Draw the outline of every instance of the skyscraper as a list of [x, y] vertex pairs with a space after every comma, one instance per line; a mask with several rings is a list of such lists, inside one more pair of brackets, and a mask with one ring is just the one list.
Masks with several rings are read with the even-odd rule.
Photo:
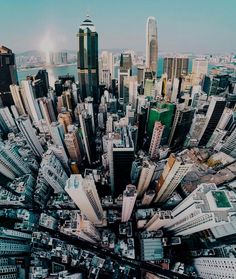
[[17, 72], [15, 62], [15, 56], [13, 52], [11, 50], [4, 46], [0, 46], [0, 92], [2, 101], [4, 106], [8, 106], [13, 105], [13, 100], [10, 93], [10, 96], [9, 94], [4, 97], [3, 93], [10, 92], [10, 85], [12, 84], [16, 85], [18, 83]]
[[167, 75], [168, 80], [171, 80], [173, 83], [174, 78], [179, 78], [183, 75], [187, 75], [188, 74], [189, 58], [187, 57], [166, 57], [164, 58], [163, 69], [163, 73], [166, 73]]
[[130, 184], [126, 186], [126, 188], [123, 193], [123, 197], [122, 212], [122, 222], [126, 222], [130, 219], [135, 203], [137, 196], [136, 188], [134, 185]]
[[217, 97], [213, 96], [210, 103], [209, 107], [207, 111], [206, 117], [206, 121], [204, 126], [199, 136], [199, 146], [203, 146], [206, 145], [215, 129], [221, 117], [225, 107], [226, 103], [225, 99], [222, 97]]
[[17, 125], [19, 129], [23, 135], [26, 139], [27, 142], [32, 149], [36, 156], [42, 156], [42, 155], [44, 151], [40, 142], [36, 135], [35, 130], [32, 126], [29, 117], [25, 116], [21, 116], [15, 121], [17, 121]]
[[157, 159], [159, 154], [159, 152], [158, 151], [160, 146], [161, 140], [162, 135], [164, 130], [164, 125], [160, 124], [162, 123], [158, 121], [156, 121], [154, 127], [154, 128], [150, 145], [149, 150], [149, 152], [151, 159]]
[[124, 95], [125, 87], [125, 78], [128, 77], [132, 76], [132, 61], [131, 54], [129, 53], [123, 53], [121, 54], [120, 63], [120, 67], [118, 71], [118, 89], [119, 99], [122, 100], [126, 97]]
[[182, 160], [181, 156], [177, 157], [173, 154], [172, 153], [169, 157], [161, 176], [157, 184], [157, 195], [155, 199], [155, 202], [165, 202], [173, 192], [192, 166], [192, 163], [186, 163]]
[[204, 183], [199, 185], [197, 189], [196, 189], [176, 207], [173, 209], [172, 213], [173, 219], [170, 220], [168, 224], [163, 227], [171, 231], [176, 235], [187, 235], [226, 224], [230, 222], [230, 216], [235, 210], [235, 206], [233, 202], [235, 198], [235, 194], [231, 193], [231, 195], [224, 190], [219, 190], [214, 183]]
[[77, 34], [78, 40], [78, 55], [77, 59], [78, 76], [80, 89], [80, 93], [82, 100], [89, 96], [93, 97], [95, 104], [98, 100], [98, 85], [99, 81], [98, 76], [98, 35], [96, 31], [95, 27], [91, 20], [89, 16], [87, 17], [80, 26]]
[[66, 184], [65, 190], [81, 211], [87, 218], [90, 221], [94, 224], [101, 224], [103, 219], [103, 211], [99, 197], [97, 191], [92, 175], [88, 176], [87, 175], [84, 179], [81, 175], [71, 175]]
[[157, 23], [155, 17], [148, 17], [146, 25], [146, 65], [147, 69], [151, 70], [151, 71], [156, 73], [157, 69], [158, 51], [157, 29]]

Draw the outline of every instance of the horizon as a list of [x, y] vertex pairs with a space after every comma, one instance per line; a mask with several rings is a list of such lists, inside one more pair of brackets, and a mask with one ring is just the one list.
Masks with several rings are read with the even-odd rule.
[[[169, 5], [163, 0], [150, 0], [146, 1], [144, 10], [140, 0], [132, 0], [128, 2], [121, 1], [113, 3], [107, 0], [97, 3], [93, 0], [88, 3], [84, 1], [73, 0], [69, 1], [61, 0], [42, 1], [33, 3], [26, 0], [23, 1], [11, 0], [7, 3], [4, 1], [1, 6], [3, 12], [0, 21], [2, 27], [7, 20], [7, 28], [3, 28], [0, 44], [4, 45], [12, 49], [14, 53], [19, 53], [33, 50], [52, 51], [60, 51], [63, 49], [72, 50], [76, 50], [77, 41], [76, 36], [80, 25], [85, 18], [88, 11], [98, 33], [100, 50], [107, 50], [116, 48], [125, 50], [130, 49], [140, 52], [145, 52], [145, 27], [148, 16], [153, 16], [157, 19], [158, 33], [159, 52], [170, 53], [179, 53], [216, 54], [235, 53], [236, 40], [234, 29], [236, 22], [234, 11], [236, 7], [236, 2], [233, 0], [227, 0], [227, 7], [225, 2], [206, 1], [200, 0], [195, 3], [184, 0], [173, 2]], [[32, 23], [29, 29], [29, 18]], [[9, 21], [10, 16], [15, 21]]]

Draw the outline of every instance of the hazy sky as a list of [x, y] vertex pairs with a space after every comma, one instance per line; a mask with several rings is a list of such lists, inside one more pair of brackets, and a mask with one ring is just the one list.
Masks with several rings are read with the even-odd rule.
[[236, 0], [6, 0], [0, 0], [0, 43], [10, 48], [15, 52], [37, 49], [76, 49], [76, 34], [81, 23], [89, 12], [99, 35], [99, 49], [121, 48], [125, 49], [129, 48], [144, 51], [145, 47], [145, 30], [146, 20], [148, 16], [155, 16], [158, 22], [159, 50], [166, 52], [176, 52], [215, 53], [236, 52]]

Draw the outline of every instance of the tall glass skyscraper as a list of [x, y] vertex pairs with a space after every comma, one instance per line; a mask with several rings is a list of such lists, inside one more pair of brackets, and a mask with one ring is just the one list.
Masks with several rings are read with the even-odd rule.
[[151, 71], [156, 73], [157, 69], [158, 52], [158, 48], [157, 29], [157, 22], [155, 18], [156, 17], [148, 17], [146, 25], [146, 65], [147, 69], [150, 69]]
[[77, 33], [78, 41], [77, 63], [79, 84], [80, 86], [80, 95], [83, 101], [86, 97], [90, 96], [94, 98], [94, 102], [97, 103], [99, 94], [98, 89], [98, 84], [99, 80], [98, 75], [98, 35], [96, 31], [95, 27], [88, 15], [79, 28], [79, 32]]

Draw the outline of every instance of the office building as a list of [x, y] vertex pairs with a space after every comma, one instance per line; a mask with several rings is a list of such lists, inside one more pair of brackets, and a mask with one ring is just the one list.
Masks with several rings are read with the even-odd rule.
[[15, 61], [15, 56], [13, 52], [11, 50], [4, 46], [0, 46], [0, 93], [0, 97], [4, 106], [8, 106], [9, 107], [14, 104], [13, 101], [11, 94], [9, 94], [10, 90], [10, 85], [16, 85], [18, 84], [17, 71]]
[[158, 51], [158, 47], [157, 28], [157, 23], [155, 17], [148, 17], [146, 25], [146, 68], [155, 73], [157, 72]]
[[227, 191], [217, 189], [217, 186], [213, 183], [203, 183], [198, 186], [194, 191], [177, 206], [172, 210], [172, 215], [173, 217], [167, 225], [165, 225], [165, 228], [171, 231], [176, 235], [187, 235], [212, 228], [229, 223], [230, 221], [230, 216], [235, 210], [235, 206], [231, 203], [235, 199], [235, 195], [229, 195]]
[[189, 107], [185, 107], [181, 105], [177, 105], [173, 122], [170, 135], [169, 134], [168, 144], [171, 149], [172, 150], [176, 150], [180, 149], [183, 145], [186, 139], [186, 137], [191, 127], [193, 118], [194, 116], [195, 110]]
[[101, 56], [101, 58], [99, 68], [100, 73], [99, 76], [100, 82], [103, 84], [108, 88], [111, 86], [111, 81], [114, 77], [113, 60], [113, 54], [110, 52], [106, 51], [102, 51]]
[[235, 155], [236, 143], [236, 129], [234, 129], [231, 133], [225, 140], [223, 143], [223, 144], [220, 150], [224, 152], [229, 155], [231, 155], [231, 153]]
[[29, 117], [25, 116], [21, 116], [16, 120], [17, 124], [18, 127], [20, 131], [25, 138], [28, 144], [31, 148], [35, 155], [41, 157], [44, 151], [40, 142], [36, 135], [35, 129], [33, 128], [31, 123]]
[[94, 224], [101, 224], [103, 220], [103, 211], [99, 197], [97, 191], [94, 180], [92, 175], [88, 176], [87, 175], [84, 179], [81, 175], [71, 175], [69, 179], [67, 180], [65, 190], [81, 211], [87, 218], [88, 220]]
[[149, 112], [148, 122], [147, 127], [147, 132], [150, 138], [152, 137], [153, 130], [155, 122], [157, 121], [161, 122], [161, 124], [165, 126], [163, 132], [161, 141], [161, 145], [163, 145], [167, 143], [171, 129], [175, 108], [175, 104], [167, 103], [158, 103], [156, 108], [151, 108]]
[[163, 73], [166, 73], [167, 75], [167, 79], [172, 81], [173, 83], [174, 78], [181, 78], [182, 76], [186, 76], [188, 73], [189, 62], [189, 58], [187, 57], [164, 57], [163, 69]]
[[159, 155], [159, 149], [161, 141], [162, 136], [164, 129], [165, 125], [164, 127], [161, 123], [162, 122], [156, 121], [154, 125], [154, 128], [150, 145], [149, 150], [149, 152], [151, 159], [157, 159]]
[[194, 79], [194, 83], [198, 85], [203, 78], [208, 72], [208, 61], [206, 59], [202, 58], [194, 58], [192, 62], [192, 72]]
[[94, 161], [96, 157], [96, 148], [94, 135], [93, 128], [93, 119], [91, 115], [89, 114], [87, 110], [84, 109], [79, 112], [79, 121], [82, 132], [83, 142], [84, 142], [85, 150], [88, 162], [91, 165]]
[[98, 74], [99, 76], [98, 69], [98, 35], [96, 31], [95, 27], [91, 20], [89, 16], [87, 17], [80, 26], [77, 34], [78, 40], [78, 50], [77, 55], [78, 58], [77, 63], [78, 75], [80, 90], [80, 94], [82, 101], [87, 97], [90, 96], [94, 98], [94, 102], [97, 103], [99, 99], [98, 87], [99, 79]]
[[212, 134], [217, 126], [220, 119], [224, 110], [226, 103], [225, 99], [222, 97], [217, 97], [213, 96], [210, 102], [210, 104], [207, 111], [206, 117], [206, 121], [204, 126], [199, 136], [199, 146], [205, 146], [209, 140]]
[[109, 135], [108, 143], [107, 146], [108, 152], [109, 172], [111, 189], [113, 196], [117, 196], [122, 193], [124, 189], [124, 185], [130, 184], [130, 175], [133, 159], [134, 161], [134, 145], [130, 130], [127, 126], [123, 126], [120, 130], [114, 133]]
[[131, 54], [129, 53], [121, 53], [120, 64], [120, 66], [118, 72], [118, 96], [120, 101], [124, 101], [123, 100], [125, 96], [124, 92], [125, 88], [125, 82], [124, 84], [125, 78], [132, 76], [132, 61]]
[[182, 160], [181, 155], [177, 157], [173, 154], [171, 154], [168, 159], [159, 181], [157, 183], [156, 192], [157, 190], [157, 195], [155, 199], [155, 202], [165, 202], [170, 196], [184, 177], [191, 168], [192, 167], [192, 163], [186, 163]]

